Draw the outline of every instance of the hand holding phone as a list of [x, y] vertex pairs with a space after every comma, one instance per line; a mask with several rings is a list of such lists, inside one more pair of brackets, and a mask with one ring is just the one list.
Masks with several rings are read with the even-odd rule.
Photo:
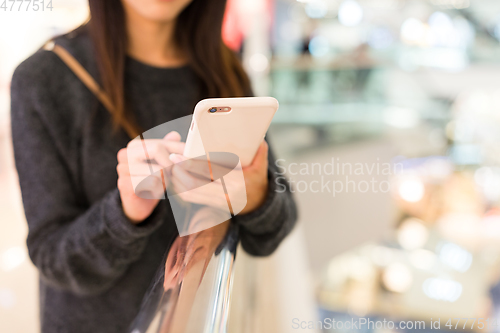
[[[271, 97], [208, 99], [198, 103], [195, 109], [183, 156], [172, 155], [171, 158], [174, 163], [172, 185], [182, 191], [180, 197], [185, 201], [199, 204], [222, 207], [232, 203], [232, 213], [248, 213], [259, 207], [266, 198], [268, 186], [268, 147], [264, 140], [265, 135], [274, 115], [278, 108], [278, 101]], [[213, 182], [221, 182], [225, 193], [216, 193], [217, 186], [193, 186], [199, 179], [195, 172], [183, 169], [179, 163], [189, 158], [195, 161], [197, 157], [207, 156], [210, 162], [210, 154], [225, 153], [236, 155], [239, 159], [243, 174], [243, 179], [238, 178], [238, 173], [229, 173], [225, 179], [217, 179]], [[182, 190], [187, 188], [197, 188], [189, 191]], [[203, 163], [207, 163], [204, 157]]]
[[[205, 180], [199, 179], [208, 175], [201, 175], [195, 171], [204, 168], [204, 166], [197, 167], [195, 164], [197, 160], [193, 159], [191, 165], [180, 163], [188, 159], [184, 156], [176, 154], [171, 154], [171, 160], [175, 165], [172, 172], [171, 185], [175, 191], [180, 193], [179, 196], [184, 201], [223, 209], [227, 207], [227, 200], [226, 196], [221, 196], [217, 190], [221, 185], [221, 179], [217, 179], [210, 186], [206, 186]], [[264, 140], [259, 147], [257, 152], [251, 164], [242, 168], [244, 179], [243, 183], [235, 173], [229, 173], [224, 179], [225, 190], [229, 193], [233, 193], [233, 198], [241, 197], [237, 194], [245, 193], [246, 201], [242, 206], [245, 207], [237, 213], [244, 214], [249, 213], [262, 205], [266, 198], [268, 186], [268, 145]], [[233, 200], [233, 206], [237, 206], [237, 201]], [[197, 162], [202, 164], [207, 162], [201, 160]], [[184, 190], [189, 187], [193, 189], [189, 191]]]

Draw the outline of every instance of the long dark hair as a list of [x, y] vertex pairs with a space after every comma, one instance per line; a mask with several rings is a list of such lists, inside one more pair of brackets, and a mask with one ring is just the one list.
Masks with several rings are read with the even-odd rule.
[[[175, 31], [175, 41], [180, 49], [186, 54], [189, 64], [199, 78], [201, 83], [200, 97], [206, 98], [213, 97], [241, 97], [247, 95], [250, 90], [249, 80], [237, 56], [224, 44], [221, 33], [226, 4], [226, 0], [193, 0], [182, 12], [177, 19]], [[135, 121], [131, 110], [127, 107], [124, 88], [124, 74], [127, 44], [124, 8], [120, 0], [89, 0], [91, 18], [88, 24], [95, 49], [101, 84], [114, 106], [114, 110], [110, 110], [115, 128], [123, 128], [131, 138], [135, 137], [140, 134], [141, 130]]]

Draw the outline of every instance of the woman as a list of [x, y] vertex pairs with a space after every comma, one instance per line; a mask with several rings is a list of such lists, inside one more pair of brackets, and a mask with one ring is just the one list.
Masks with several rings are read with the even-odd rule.
[[[190, 114], [197, 100], [208, 97], [237, 97], [251, 94], [249, 82], [237, 58], [221, 42], [221, 30], [225, 0], [90, 0], [91, 20], [85, 26], [55, 40], [56, 44], [67, 49], [100, 84], [115, 108], [108, 111], [53, 51], [40, 50], [21, 64], [14, 73], [12, 84], [12, 130], [16, 162], [29, 229], [27, 242], [30, 256], [40, 273], [41, 332], [125, 332], [136, 314], [144, 294], [164, 254], [178, 233], [168, 202], [140, 199], [133, 191], [127, 165], [127, 150], [123, 149], [132, 137], [159, 124]], [[245, 212], [232, 220], [240, 226], [242, 246], [253, 255], [269, 255], [293, 227], [297, 212], [289, 191], [281, 193], [282, 185], [276, 181], [274, 160], [264, 143], [251, 166], [244, 169], [248, 200]], [[164, 138], [164, 147], [175, 147], [179, 138], [175, 132]]]

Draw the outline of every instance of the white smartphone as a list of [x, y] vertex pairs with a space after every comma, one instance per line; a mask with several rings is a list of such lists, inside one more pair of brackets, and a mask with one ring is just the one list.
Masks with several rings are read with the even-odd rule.
[[205, 155], [211, 152], [227, 152], [235, 154], [239, 157], [242, 167], [250, 165], [268, 129], [274, 115], [278, 109], [280, 103], [273, 97], [251, 97], [249, 98], [238, 98], [206, 99], [201, 101], [196, 105], [186, 143], [184, 155], [189, 158], [193, 158]]

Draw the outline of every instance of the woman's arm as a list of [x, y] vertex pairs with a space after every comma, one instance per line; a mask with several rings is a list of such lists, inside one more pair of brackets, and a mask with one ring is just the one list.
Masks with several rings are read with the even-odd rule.
[[235, 216], [233, 220], [240, 225], [241, 229], [240, 235], [242, 247], [250, 254], [257, 256], [266, 256], [274, 252], [284, 238], [288, 235], [295, 225], [297, 218], [297, 209], [291, 193], [289, 185], [284, 177], [279, 176], [274, 155], [271, 148], [269, 146], [268, 159], [268, 185], [267, 196], [264, 202], [260, 207], [248, 214]]
[[11, 91], [12, 132], [16, 164], [29, 231], [27, 242], [30, 256], [34, 264], [38, 267], [42, 279], [54, 286], [80, 294], [94, 294], [106, 290], [122, 275], [130, 264], [139, 258], [146, 245], [148, 236], [160, 226], [166, 206], [161, 203], [143, 223], [134, 226], [124, 214], [118, 189], [112, 190], [100, 200], [88, 207], [82, 203], [70, 172], [54, 139], [54, 133], [51, 128], [58, 125], [48, 123], [45, 116], [51, 104], [50, 95], [44, 88], [45, 82], [37, 75], [32, 74], [33, 66], [21, 65], [15, 72], [12, 82]]

